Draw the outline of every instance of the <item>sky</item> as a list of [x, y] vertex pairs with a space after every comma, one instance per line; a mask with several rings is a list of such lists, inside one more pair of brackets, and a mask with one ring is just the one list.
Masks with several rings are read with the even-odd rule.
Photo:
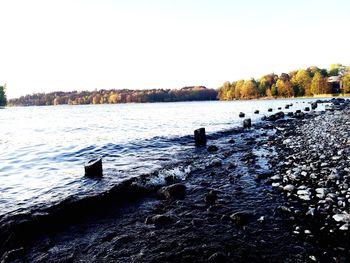
[[331, 63], [340, 63], [350, 66], [350, 18], [350, 1], [346, 0], [243, 0], [69, 0], [0, 0], [0, 85], [6, 83], [8, 98], [40, 92], [105, 89], [126, 89], [178, 88], [194, 85], [202, 85], [212, 88], [218, 88], [223, 82], [254, 77], [258, 78], [271, 72], [280, 73], [315, 65], [327, 69]]

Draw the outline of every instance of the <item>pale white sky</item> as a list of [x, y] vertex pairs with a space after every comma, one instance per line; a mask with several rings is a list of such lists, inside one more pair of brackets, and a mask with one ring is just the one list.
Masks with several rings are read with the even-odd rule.
[[33, 0], [0, 0], [0, 84], [7, 83], [8, 97], [12, 98], [36, 92], [106, 89], [180, 88], [187, 85], [204, 85], [215, 89], [225, 81], [259, 76], [272, 72], [280, 73], [313, 65], [326, 68], [332, 63], [342, 63], [350, 66], [350, 18], [350, 1], [346, 0], [247, 0], [241, 1], [227, 0]]

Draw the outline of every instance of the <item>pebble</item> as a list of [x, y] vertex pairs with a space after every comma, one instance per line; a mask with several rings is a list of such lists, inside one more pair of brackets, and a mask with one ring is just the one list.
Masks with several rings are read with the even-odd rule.
[[295, 186], [291, 184], [287, 184], [289, 185], [284, 186], [283, 190], [289, 192], [290, 192], [294, 191], [295, 187]]
[[337, 214], [333, 215], [333, 219], [338, 222], [345, 222], [350, 223], [350, 214], [345, 213], [343, 214]]

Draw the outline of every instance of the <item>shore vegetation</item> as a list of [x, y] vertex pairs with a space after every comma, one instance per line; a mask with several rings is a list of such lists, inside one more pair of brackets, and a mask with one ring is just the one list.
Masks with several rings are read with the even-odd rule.
[[[350, 94], [350, 68], [340, 64], [332, 64], [329, 69], [325, 69], [312, 66], [305, 69], [301, 69], [292, 71], [278, 75], [274, 73], [267, 74], [257, 79], [252, 78], [245, 80], [228, 81], [224, 82], [222, 86], [217, 89], [211, 89], [204, 86], [191, 86], [178, 89], [158, 89], [136, 90], [124, 89], [120, 90], [112, 89], [109, 90], [103, 89], [91, 91], [82, 91], [39, 93], [24, 96], [7, 101], [9, 106], [28, 106], [61, 105], [66, 104], [71, 105], [94, 104], [144, 103], [163, 102], [196, 101], [219, 100], [233, 100], [250, 99], [273, 98], [314, 97], [336, 94]], [[0, 88], [0, 104], [6, 105], [5, 87]]]
[[2, 86], [0, 86], [0, 107], [6, 106], [7, 104], [6, 89], [6, 85]]

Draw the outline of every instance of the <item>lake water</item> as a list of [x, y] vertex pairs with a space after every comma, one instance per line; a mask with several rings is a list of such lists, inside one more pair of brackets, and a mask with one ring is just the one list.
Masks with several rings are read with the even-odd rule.
[[[57, 202], [71, 195], [87, 195], [102, 192], [122, 180], [159, 169], [167, 162], [176, 162], [177, 156], [194, 147], [192, 138], [194, 128], [205, 127], [208, 134], [242, 125], [242, 119], [238, 117], [239, 112], [245, 112], [247, 117], [252, 118], [253, 123], [268, 114], [267, 109], [271, 107], [276, 112], [277, 108], [293, 102], [290, 112], [305, 108], [310, 100], [262, 100], [256, 101], [164, 103], [144, 104], [100, 105], [29, 107], [8, 108], [0, 110], [0, 125], [1, 129], [0, 146], [0, 215], [12, 212], [18, 212], [44, 204]], [[104, 176], [102, 180], [94, 180], [84, 177], [84, 162], [96, 155], [103, 157]], [[178, 167], [170, 172], [181, 173]], [[256, 109], [260, 110], [260, 114], [253, 113]]]

